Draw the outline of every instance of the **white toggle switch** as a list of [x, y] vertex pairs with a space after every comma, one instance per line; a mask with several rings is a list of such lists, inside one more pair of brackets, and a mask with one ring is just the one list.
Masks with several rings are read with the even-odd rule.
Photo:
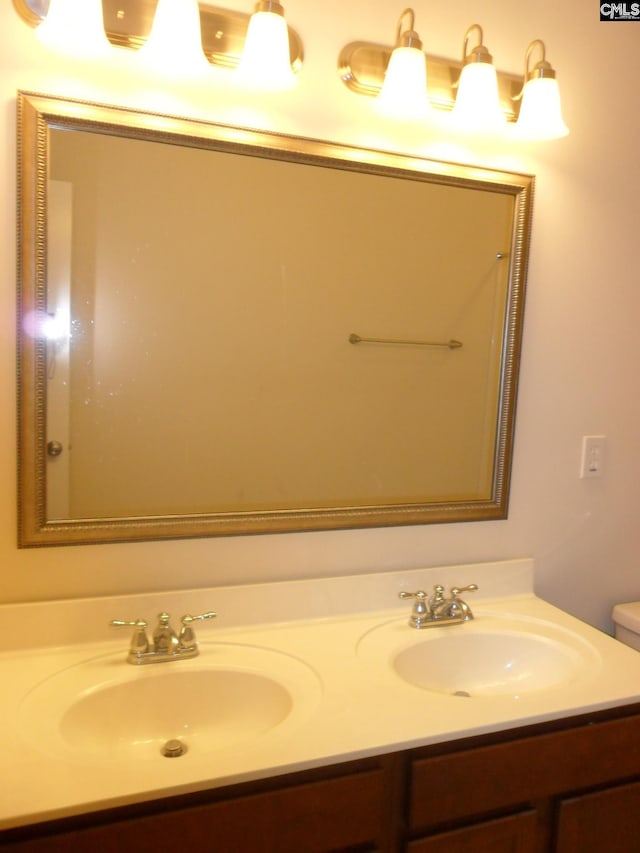
[[583, 436], [582, 445], [582, 453], [580, 475], [581, 478], [591, 478], [603, 476], [604, 470], [606, 436], [602, 435], [595, 436]]

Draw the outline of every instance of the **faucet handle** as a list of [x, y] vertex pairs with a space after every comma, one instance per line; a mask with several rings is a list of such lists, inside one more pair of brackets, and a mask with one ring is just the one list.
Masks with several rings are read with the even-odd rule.
[[461, 593], [469, 591], [474, 591], [478, 590], [478, 584], [473, 583], [463, 587], [452, 587], [450, 591], [453, 598], [457, 598]]
[[411, 614], [409, 618], [409, 626], [416, 628], [420, 628], [430, 617], [429, 609], [426, 602], [427, 593], [421, 590], [412, 593], [402, 591], [398, 593], [399, 599], [415, 599], [415, 603]]
[[420, 590], [412, 593], [411, 592], [399, 591], [398, 595], [400, 599], [425, 599], [427, 595], [424, 591]]
[[109, 622], [109, 626], [120, 627], [139, 627], [146, 628], [148, 623], [144, 620], [138, 620], [128, 621], [124, 620], [114, 619]]
[[130, 645], [130, 655], [135, 656], [146, 654], [149, 650], [149, 644], [146, 631], [147, 621], [138, 619], [139, 620], [130, 621], [116, 619], [109, 621], [109, 625], [115, 627], [133, 627], [134, 629]]
[[474, 591], [479, 588], [476, 584], [470, 584], [464, 587], [451, 587], [451, 598], [447, 603], [447, 613], [450, 617], [457, 616], [464, 621], [468, 621], [474, 618], [473, 612], [467, 603], [462, 599], [457, 597], [462, 593], [469, 591]]
[[205, 620], [214, 618], [218, 615], [214, 612], [210, 611], [199, 615], [194, 616], [188, 614], [181, 617], [181, 621], [183, 625], [188, 624], [194, 621], [201, 620]]
[[217, 614], [213, 610], [199, 615], [194, 616], [189, 614], [184, 615], [181, 619], [182, 625], [178, 637], [178, 648], [180, 652], [190, 651], [195, 652], [197, 648], [197, 640], [191, 624], [195, 621], [200, 621], [215, 618]]

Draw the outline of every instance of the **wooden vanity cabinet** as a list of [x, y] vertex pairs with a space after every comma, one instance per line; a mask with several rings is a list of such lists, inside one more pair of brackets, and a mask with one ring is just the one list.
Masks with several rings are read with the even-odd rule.
[[86, 853], [127, 853], [134, 850], [196, 850], [220, 853], [328, 853], [332, 851], [384, 851], [388, 853], [608, 853], [628, 853], [640, 849], [640, 706], [636, 705], [559, 721], [263, 780], [0, 832], [0, 846], [16, 853]]
[[459, 851], [505, 853], [628, 853], [640, 849], [640, 708], [636, 706], [607, 713], [587, 715], [562, 722], [528, 728], [411, 752], [407, 796], [407, 833], [414, 839], [407, 848], [412, 853], [434, 853]]
[[335, 850], [366, 851], [396, 849], [391, 835], [399, 809], [395, 799], [401, 788], [394, 784], [396, 756], [382, 756], [286, 776], [125, 807], [0, 833], [0, 847], [19, 853], [128, 853], [132, 851], [197, 851], [201, 853], [285, 853], [324, 853]]

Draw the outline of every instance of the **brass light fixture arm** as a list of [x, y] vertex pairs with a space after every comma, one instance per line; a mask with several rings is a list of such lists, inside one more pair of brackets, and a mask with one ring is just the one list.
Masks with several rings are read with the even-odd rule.
[[[395, 44], [396, 47], [411, 47], [420, 50], [422, 49], [422, 43], [415, 29], [415, 13], [413, 9], [409, 7], [403, 10], [398, 20]], [[409, 20], [408, 27], [403, 28], [403, 22], [407, 17]]]
[[[546, 59], [546, 47], [544, 42], [540, 39], [533, 39], [528, 46], [525, 55], [523, 82], [522, 87], [518, 93], [514, 96], [514, 100], [521, 100], [524, 91], [524, 87], [529, 80], [536, 78], [541, 78], [554, 79], [556, 74], [550, 63]], [[537, 47], [541, 53], [541, 58], [532, 68], [530, 67], [531, 55]]]
[[[480, 24], [475, 23], [470, 26], [465, 33], [463, 41], [462, 62], [463, 66], [471, 62], [477, 61], [488, 62], [492, 62], [492, 58], [487, 49], [483, 43], [483, 30]], [[471, 36], [475, 30], [478, 34], [478, 44], [468, 52], [468, 46]]]

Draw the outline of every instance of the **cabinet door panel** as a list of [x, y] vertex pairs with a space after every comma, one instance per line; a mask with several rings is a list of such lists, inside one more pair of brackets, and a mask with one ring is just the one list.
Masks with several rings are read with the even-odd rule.
[[538, 819], [535, 811], [529, 811], [505, 818], [486, 822], [478, 825], [435, 835], [431, 837], [412, 842], [408, 846], [408, 853], [482, 853], [535, 853], [538, 849], [537, 837], [538, 829]]
[[412, 765], [410, 801], [410, 827], [416, 829], [509, 807], [523, 806], [537, 800], [575, 790], [635, 776], [640, 770], [640, 717], [630, 717], [589, 726], [549, 733], [417, 760]]
[[557, 853], [602, 853], [629, 853], [640, 850], [640, 783], [635, 783], [561, 801], [559, 812]]

